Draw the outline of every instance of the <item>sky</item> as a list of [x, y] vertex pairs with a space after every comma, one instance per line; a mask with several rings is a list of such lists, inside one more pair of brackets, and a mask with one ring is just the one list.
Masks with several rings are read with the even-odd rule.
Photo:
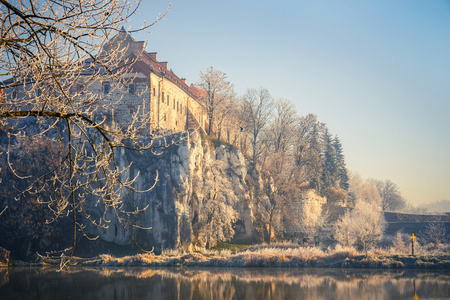
[[248, 88], [266, 87], [275, 99], [286, 98], [294, 103], [299, 115], [316, 114], [319, 120], [326, 123], [331, 134], [338, 135], [342, 143], [348, 169], [359, 173], [363, 178], [388, 179], [398, 184], [404, 197], [413, 205], [417, 205], [450, 199], [450, 0], [382, 0], [372, 1], [350, 0], [297, 0], [293, 1], [243, 0], [171, 0], [142, 0], [138, 15], [132, 17], [130, 28], [137, 28], [145, 22], [150, 23], [171, 4], [171, 9], [164, 19], [152, 27], [150, 33], [142, 32], [133, 34], [136, 40], [148, 41], [147, 52], [158, 52], [158, 61], [169, 61], [169, 67], [180, 77], [186, 77], [188, 84], [199, 81], [199, 72], [211, 66], [226, 73], [240, 96]]

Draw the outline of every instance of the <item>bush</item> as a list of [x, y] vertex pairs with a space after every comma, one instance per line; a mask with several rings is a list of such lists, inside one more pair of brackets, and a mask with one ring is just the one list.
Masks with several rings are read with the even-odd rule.
[[396, 236], [394, 238], [392, 242], [391, 252], [395, 253], [396, 254], [409, 254], [411, 251], [410, 243], [408, 243], [409, 237], [399, 232], [398, 232]]
[[334, 230], [334, 236], [335, 240], [344, 246], [355, 246], [360, 251], [365, 251], [373, 247], [382, 237], [385, 227], [385, 223], [383, 215], [381, 211], [377, 206], [364, 201], [358, 201], [355, 206], [355, 209], [347, 213], [335, 223]]

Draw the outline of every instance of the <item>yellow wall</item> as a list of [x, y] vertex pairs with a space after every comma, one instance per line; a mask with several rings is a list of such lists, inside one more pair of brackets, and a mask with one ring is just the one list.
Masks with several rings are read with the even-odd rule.
[[182, 89], [175, 84], [170, 80], [164, 77], [151, 73], [150, 77], [151, 87], [152, 119], [155, 121], [151, 122], [157, 126], [159, 122], [159, 128], [172, 130], [176, 132], [185, 130], [186, 126], [186, 107], [189, 106], [190, 111], [193, 113], [199, 123], [204, 129], [205, 125], [204, 120], [206, 120], [204, 108], [195, 100], [191, 97]]

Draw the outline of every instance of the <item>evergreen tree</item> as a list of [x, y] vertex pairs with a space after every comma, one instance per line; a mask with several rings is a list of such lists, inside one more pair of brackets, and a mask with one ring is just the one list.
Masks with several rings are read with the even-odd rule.
[[330, 187], [331, 188], [334, 186], [338, 175], [336, 163], [336, 153], [331, 136], [329, 133], [327, 128], [325, 128], [324, 137], [324, 146], [325, 150], [323, 156], [323, 162], [322, 183], [321, 195], [327, 197], [329, 196]]
[[337, 135], [335, 137], [333, 141], [333, 145], [335, 153], [336, 179], [339, 183], [339, 187], [345, 190], [346, 191], [348, 191], [349, 187], [349, 178], [348, 173], [345, 162], [345, 157], [344, 157], [342, 145]]

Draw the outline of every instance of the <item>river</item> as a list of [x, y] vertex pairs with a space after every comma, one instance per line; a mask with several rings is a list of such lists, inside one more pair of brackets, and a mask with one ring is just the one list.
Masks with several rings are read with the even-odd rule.
[[340, 299], [344, 300], [355, 299], [450, 299], [450, 270], [440, 271], [400, 270], [335, 269], [265, 268], [209, 268], [205, 269], [189, 268], [163, 268], [159, 269], [138, 267], [122, 268], [92, 268], [75, 267], [63, 273], [51, 268], [22, 268], [0, 269], [0, 299], [197, 299]]

